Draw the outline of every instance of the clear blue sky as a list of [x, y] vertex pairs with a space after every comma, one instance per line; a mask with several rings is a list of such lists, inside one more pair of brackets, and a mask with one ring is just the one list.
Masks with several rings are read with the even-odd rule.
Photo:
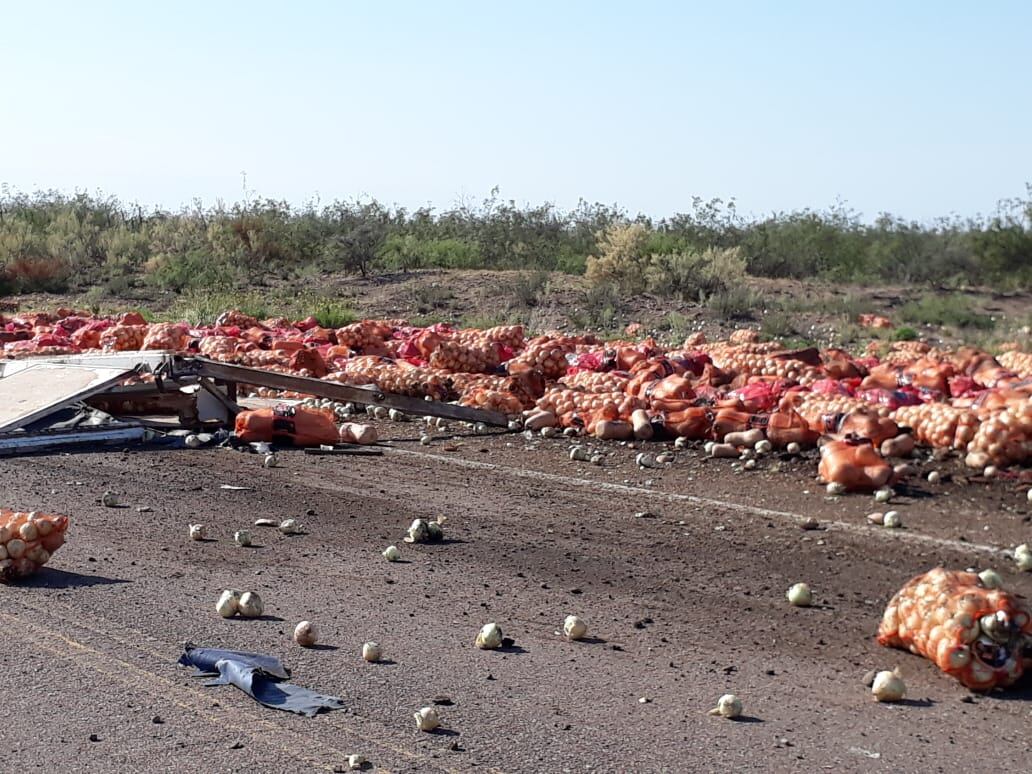
[[505, 199], [572, 206], [580, 196], [659, 216], [689, 209], [692, 197], [735, 197], [743, 213], [826, 206], [840, 198], [869, 218], [884, 210], [915, 218], [990, 211], [998, 199], [1023, 195], [1032, 175], [1032, 79], [1029, 67], [1032, 2], [996, 2], [487, 2], [101, 2], [4, 2], [0, 19], [0, 180], [18, 188], [97, 189], [148, 205], [177, 206], [192, 199], [235, 201], [242, 196], [241, 171], [257, 195], [296, 201], [372, 196], [391, 204], [446, 207], [464, 197], [479, 200], [498, 184]]

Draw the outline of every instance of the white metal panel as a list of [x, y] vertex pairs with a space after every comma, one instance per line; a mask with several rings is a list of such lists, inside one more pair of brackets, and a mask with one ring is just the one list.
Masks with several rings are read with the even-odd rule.
[[45, 363], [38, 363], [0, 379], [0, 432], [20, 428], [64, 406], [102, 391], [132, 374], [132, 370], [125, 368], [107, 368]]

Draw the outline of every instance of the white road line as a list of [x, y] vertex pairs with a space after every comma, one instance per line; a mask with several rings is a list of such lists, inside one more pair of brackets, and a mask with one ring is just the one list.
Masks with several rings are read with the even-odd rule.
[[[792, 512], [776, 510], [695, 495], [664, 492], [624, 484], [584, 479], [539, 471], [416, 451], [394, 447], [384, 447], [388, 454], [408, 455], [476, 470], [485, 470], [514, 477], [613, 492], [694, 505], [720, 508], [796, 524], [806, 521], [808, 517]], [[1001, 557], [1008, 554], [1003, 549], [990, 545], [936, 537], [905, 530], [879, 529], [845, 522], [821, 520], [821, 525], [827, 529], [878, 539], [913, 543], [940, 549], [947, 549], [961, 553], [975, 553]]]

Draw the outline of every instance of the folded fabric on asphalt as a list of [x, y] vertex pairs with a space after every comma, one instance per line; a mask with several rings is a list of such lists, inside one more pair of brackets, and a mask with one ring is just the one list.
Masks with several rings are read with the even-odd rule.
[[343, 700], [337, 697], [323, 695], [302, 687], [282, 681], [290, 676], [289, 670], [275, 656], [213, 648], [197, 647], [188, 643], [178, 664], [195, 667], [194, 676], [215, 678], [206, 682], [205, 686], [234, 685], [260, 703], [270, 708], [292, 712], [311, 717], [321, 712], [345, 708]]

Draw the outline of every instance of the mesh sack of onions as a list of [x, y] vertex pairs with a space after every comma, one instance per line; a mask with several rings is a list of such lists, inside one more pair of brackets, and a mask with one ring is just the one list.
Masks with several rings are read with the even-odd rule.
[[189, 342], [189, 327], [182, 323], [156, 323], [148, 326], [142, 344], [142, 350], [161, 350], [182, 351], [188, 348]]
[[231, 310], [223, 313], [217, 318], [215, 324], [220, 327], [228, 327], [235, 326], [244, 329], [256, 327], [262, 327], [257, 319], [237, 310]]
[[393, 329], [387, 321], [363, 320], [337, 329], [335, 333], [337, 344], [357, 350], [361, 350], [372, 347], [382, 347], [386, 339], [390, 337]]
[[538, 369], [547, 379], [557, 379], [565, 374], [570, 366], [565, 356], [576, 351], [580, 342], [573, 337], [549, 338], [541, 337], [530, 342], [524, 351], [510, 362], [515, 365], [525, 364], [529, 367]]
[[475, 387], [463, 395], [460, 401], [461, 405], [499, 412], [508, 416], [517, 416], [521, 414], [525, 407], [513, 393], [480, 387]]
[[632, 412], [637, 409], [645, 407], [644, 403], [636, 398], [619, 392], [605, 393], [589, 393], [577, 390], [555, 388], [545, 393], [536, 403], [537, 408], [553, 412], [563, 427], [575, 427], [586, 423], [590, 418], [604, 411], [612, 413], [606, 418], [628, 420]]
[[466, 340], [450, 339], [442, 339], [430, 357], [429, 364], [433, 368], [465, 373], [485, 373], [495, 370], [501, 362], [497, 344], [484, 339], [470, 339]]
[[1023, 379], [1032, 378], [1032, 353], [1028, 353], [1017, 351], [1008, 351], [999, 356], [997, 359], [1001, 366], [1011, 371]]
[[51, 515], [32, 512], [16, 512], [0, 508], [0, 580], [5, 582], [33, 574], [50, 559], [51, 555], [64, 543], [68, 520], [66, 516]]
[[574, 374], [568, 374], [559, 379], [559, 383], [568, 388], [594, 393], [615, 392], [624, 392], [630, 378], [628, 374], [619, 372], [603, 372], [581, 371]]
[[989, 463], [999, 466], [1024, 463], [1032, 459], [1032, 403], [1027, 402], [1021, 406], [1016, 406], [995, 412], [982, 420], [967, 448], [969, 458], [968, 464], [973, 467], [981, 467]]
[[102, 349], [110, 351], [136, 351], [142, 348], [147, 331], [147, 325], [115, 325], [102, 331], [99, 338], [99, 344]]
[[913, 437], [920, 443], [936, 448], [949, 449], [965, 449], [975, 436], [980, 421], [974, 411], [955, 407], [941, 403], [928, 403], [919, 405], [899, 407], [892, 415], [898, 425], [911, 428]]
[[461, 341], [476, 340], [481, 340], [501, 344], [515, 351], [523, 348], [525, 332], [523, 325], [513, 325], [511, 326], [497, 326], [481, 330], [474, 329], [460, 330], [455, 334], [455, 338]]
[[936, 568], [910, 580], [891, 599], [884, 613], [877, 639], [881, 645], [906, 649], [931, 660], [942, 670], [973, 690], [986, 691], [999, 686], [1009, 686], [1021, 677], [1024, 669], [1024, 656], [1032, 647], [1032, 616], [1024, 599], [999, 588], [987, 588], [977, 574]]
[[200, 341], [198, 347], [200, 354], [212, 358], [222, 355], [231, 355], [235, 352], [240, 340], [234, 337], [213, 335], [203, 337]]

